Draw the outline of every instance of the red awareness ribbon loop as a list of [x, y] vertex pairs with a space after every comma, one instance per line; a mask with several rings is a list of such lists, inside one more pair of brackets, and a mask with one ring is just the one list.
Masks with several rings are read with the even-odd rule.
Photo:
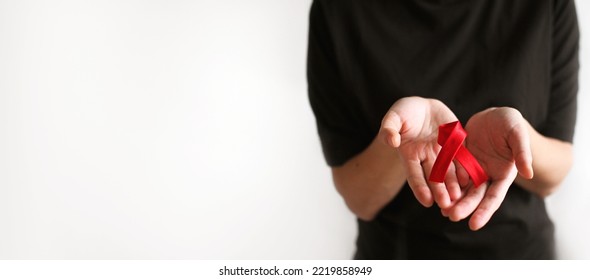
[[462, 145], [467, 135], [466, 131], [462, 127], [459, 121], [449, 123], [445, 124], [439, 126], [439, 130], [437, 142], [442, 146], [433, 166], [429, 179], [431, 181], [440, 183], [444, 182], [445, 176], [450, 165], [453, 159], [457, 159], [458, 161], [464, 168], [471, 178], [476, 188], [489, 179], [487, 175], [481, 166], [472, 154]]

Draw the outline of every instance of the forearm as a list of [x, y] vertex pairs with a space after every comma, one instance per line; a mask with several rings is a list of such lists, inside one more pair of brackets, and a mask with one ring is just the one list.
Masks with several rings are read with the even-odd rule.
[[348, 161], [342, 166], [332, 168], [332, 173], [335, 186], [344, 199], [348, 207], [355, 215], [364, 220], [372, 220], [380, 210], [396, 196], [404, 185], [406, 176], [402, 164], [401, 160], [396, 149], [384, 143], [382, 137], [376, 137], [368, 148]]
[[556, 139], [544, 136], [535, 130], [531, 125], [527, 123], [529, 131], [532, 155], [533, 157], [533, 165], [534, 177], [529, 180], [518, 176], [515, 182], [528, 191], [535, 193], [542, 197], [546, 197], [557, 189], [566, 176], [570, 169], [573, 161], [572, 147], [571, 143], [564, 142]]

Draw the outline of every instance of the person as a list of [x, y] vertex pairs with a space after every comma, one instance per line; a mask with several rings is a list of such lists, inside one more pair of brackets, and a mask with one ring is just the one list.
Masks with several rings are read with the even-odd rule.
[[[544, 199], [558, 188], [572, 165], [572, 146], [576, 117], [579, 63], [578, 58], [579, 33], [574, 0], [370, 0], [314, 0], [310, 8], [307, 70], [309, 102], [314, 113], [325, 159], [331, 168], [334, 184], [348, 207], [358, 218], [358, 233], [354, 259], [555, 259], [554, 226], [546, 210]], [[464, 145], [478, 161], [490, 180], [475, 187], [461, 165], [454, 160], [441, 184], [427, 180], [441, 147], [437, 142], [438, 126], [456, 120], [464, 124], [467, 135]]]

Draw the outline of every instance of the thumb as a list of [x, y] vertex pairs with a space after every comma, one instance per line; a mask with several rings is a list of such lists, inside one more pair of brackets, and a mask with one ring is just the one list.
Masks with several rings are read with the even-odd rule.
[[381, 125], [380, 133], [381, 137], [385, 142], [387, 144], [395, 148], [399, 147], [401, 143], [401, 137], [400, 133], [402, 126], [402, 121], [400, 115], [396, 112], [391, 110], [386, 113], [383, 119]]
[[518, 171], [521, 176], [527, 179], [532, 179], [534, 174], [533, 175], [532, 160], [532, 154], [530, 144], [530, 139], [529, 132], [526, 125], [518, 125], [513, 128], [508, 137], [507, 141], [512, 153], [515, 164]]

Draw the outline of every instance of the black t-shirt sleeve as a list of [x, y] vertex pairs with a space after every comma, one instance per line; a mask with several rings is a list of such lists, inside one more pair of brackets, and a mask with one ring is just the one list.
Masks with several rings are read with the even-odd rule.
[[579, 47], [579, 32], [574, 0], [554, 0], [553, 16], [551, 82], [551, 93], [547, 118], [543, 126], [540, 131], [543, 135], [569, 142], [573, 142], [574, 131], [576, 120], [578, 81], [579, 59], [578, 51]]
[[360, 136], [362, 131], [366, 129], [359, 120], [357, 109], [352, 96], [343, 82], [342, 71], [337, 58], [336, 48], [333, 38], [335, 30], [328, 24], [331, 9], [326, 9], [325, 5], [331, 3], [328, 1], [313, 1], [310, 11], [307, 66], [308, 92], [309, 100], [316, 119], [317, 128], [326, 162], [331, 166], [338, 166], [343, 164], [349, 159], [364, 149], [368, 143]]

